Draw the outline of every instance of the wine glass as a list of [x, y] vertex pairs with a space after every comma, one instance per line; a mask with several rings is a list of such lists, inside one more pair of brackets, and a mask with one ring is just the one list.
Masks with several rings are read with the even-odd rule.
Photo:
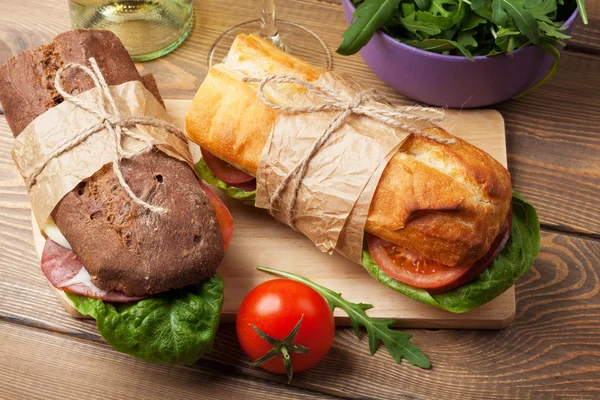
[[226, 56], [237, 34], [258, 34], [272, 43], [279, 48], [312, 64], [330, 69], [332, 64], [331, 55], [326, 45], [319, 36], [307, 28], [294, 22], [283, 20], [276, 20], [275, 9], [275, 0], [263, 0], [262, 14], [261, 19], [250, 20], [232, 27], [220, 35], [211, 47], [208, 58], [208, 66], [222, 62]]

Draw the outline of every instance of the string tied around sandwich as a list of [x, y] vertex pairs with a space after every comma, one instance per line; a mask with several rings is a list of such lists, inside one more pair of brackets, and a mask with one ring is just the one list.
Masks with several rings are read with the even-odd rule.
[[[420, 129], [413, 124], [417, 121], [438, 122], [446, 118], [443, 109], [417, 106], [391, 107], [384, 107], [372, 104], [376, 102], [390, 104], [389, 100], [374, 89], [368, 89], [360, 92], [353, 97], [341, 94], [329, 88], [311, 83], [292, 75], [285, 75], [275, 74], [260, 78], [244, 77], [245, 82], [259, 83], [257, 94], [263, 103], [272, 109], [290, 113], [338, 112], [331, 121], [318, 136], [308, 151], [300, 160], [287, 174], [269, 198], [269, 211], [273, 214], [284, 190], [292, 180], [296, 178], [292, 191], [291, 201], [287, 210], [287, 219], [290, 226], [295, 229], [295, 216], [296, 204], [302, 182], [307, 172], [309, 163], [327, 142], [334, 132], [338, 130], [351, 115], [365, 116], [392, 127], [404, 130], [442, 144], [455, 144], [455, 138], [442, 138]], [[299, 85], [321, 100], [320, 104], [300, 106], [276, 104], [265, 95], [265, 88], [268, 83], [289, 84]]]
[[[168, 209], [150, 204], [137, 196], [125, 180], [120, 168], [120, 161], [124, 158], [130, 158], [136, 155], [149, 152], [155, 146], [149, 138], [130, 129], [138, 125], [157, 127], [177, 136], [183, 140], [185, 136], [181, 130], [163, 120], [146, 116], [122, 117], [111, 93], [108, 85], [94, 57], [89, 59], [90, 67], [77, 63], [69, 63], [61, 67], [56, 74], [54, 84], [56, 90], [64, 99], [96, 116], [98, 120], [90, 124], [75, 135], [67, 138], [57, 144], [32, 170], [26, 177], [26, 184], [28, 191], [36, 183], [36, 179], [53, 159], [85, 142], [91, 136], [105, 131], [112, 136], [115, 151], [111, 165], [119, 183], [134, 203], [149, 211], [158, 214], [165, 214]], [[76, 69], [81, 71], [91, 78], [99, 94], [101, 101], [97, 103], [88, 101], [67, 92], [62, 85], [62, 77], [64, 72], [70, 69]], [[129, 152], [122, 147], [122, 141], [126, 137], [145, 143], [143, 151]]]

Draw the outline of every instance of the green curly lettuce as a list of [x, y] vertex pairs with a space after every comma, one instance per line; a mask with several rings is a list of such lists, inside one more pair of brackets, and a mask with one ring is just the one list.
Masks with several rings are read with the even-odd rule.
[[241, 201], [250, 205], [255, 205], [256, 190], [249, 192], [243, 190], [229, 185], [218, 178], [214, 174], [209, 168], [203, 158], [196, 163], [196, 169], [201, 179], [212, 185], [213, 185], [221, 189], [230, 197]]
[[475, 279], [464, 285], [444, 293], [438, 294], [430, 294], [425, 290], [413, 287], [392, 278], [383, 272], [377, 265], [367, 249], [363, 250], [362, 264], [369, 274], [381, 283], [413, 299], [429, 305], [455, 313], [461, 313], [469, 311], [490, 301], [510, 288], [530, 268], [538, 253], [540, 246], [540, 230], [538, 217], [535, 208], [518, 193], [513, 190], [513, 209], [511, 234], [504, 248], [489, 267]]
[[205, 353], [211, 350], [213, 341], [218, 327], [223, 298], [223, 278], [216, 274], [197, 285], [162, 293], [133, 303], [112, 303], [76, 294], [65, 292], [80, 313], [93, 317], [102, 336], [115, 350], [128, 354], [149, 362], [165, 364], [193, 364]]

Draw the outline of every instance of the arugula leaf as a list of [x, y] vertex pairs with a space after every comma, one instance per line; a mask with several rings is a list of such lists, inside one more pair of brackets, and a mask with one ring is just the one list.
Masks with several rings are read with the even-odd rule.
[[543, 18], [549, 15], [555, 17], [557, 9], [557, 4], [556, 0], [541, 0], [542, 2], [534, 8], [530, 8], [532, 13], [536, 19]]
[[223, 279], [218, 275], [214, 275], [198, 285], [163, 293], [132, 303], [111, 303], [76, 294], [65, 292], [78, 311], [95, 319], [99, 332], [109, 345], [118, 351], [129, 354], [149, 362], [167, 364], [193, 364], [205, 353], [211, 350], [213, 341], [219, 324], [220, 312], [223, 301]]
[[415, 13], [415, 4], [403, 3], [401, 5], [402, 13], [405, 17]]
[[560, 28], [558, 28], [552, 24], [542, 21], [538, 21], [539, 30], [546, 34], [546, 36], [547, 36], [559, 39], [568, 39], [571, 37], [570, 36], [563, 33], [562, 33]]
[[425, 37], [441, 33], [441, 29], [433, 24], [427, 22], [417, 21], [415, 19], [415, 14], [411, 14], [410, 16], [402, 18], [400, 20], [404, 28], [410, 32], [420, 37], [420, 32], [426, 35]]
[[[501, 16], [506, 15], [510, 15], [515, 25], [523, 35], [527, 36], [532, 43], [537, 44], [539, 41], [539, 29], [536, 21], [531, 11], [525, 8], [525, 4], [523, 0], [493, 0], [493, 20], [500, 26], [506, 25], [506, 19]], [[496, 17], [503, 19], [502, 22], [496, 19]], [[496, 10], [503, 10], [501, 12]]]
[[467, 17], [463, 23], [461, 27], [461, 31], [468, 31], [474, 29], [480, 25], [483, 24], [487, 23], [487, 20], [474, 13], [470, 12], [469, 12]]
[[576, 3], [580, 13], [583, 23], [587, 25], [589, 23], [587, 13], [585, 7], [585, 3], [584, 5], [585, 0], [576, 0]]
[[473, 36], [476, 34], [476, 30], [470, 30], [468, 31], [464, 31], [459, 33], [457, 37], [457, 42], [463, 46], [466, 47], [468, 46], [476, 48], [478, 44], [477, 42]]
[[411, 46], [430, 51], [439, 53], [456, 49], [460, 50], [462, 54], [470, 59], [473, 59], [471, 54], [469, 50], [464, 46], [460, 43], [455, 41], [444, 39], [426, 39], [421, 41], [410, 41], [404, 42]]
[[524, 44], [529, 42], [527, 38], [514, 29], [509, 29], [503, 28], [498, 31], [496, 35], [495, 44], [505, 53], [511, 54], [515, 49], [523, 46]]
[[492, 3], [492, 19], [495, 24], [499, 26], [504, 26], [508, 23], [509, 16], [508, 12], [505, 10], [503, 0], [494, 0]]
[[532, 265], [539, 251], [540, 245], [540, 232], [538, 216], [534, 207], [530, 204], [517, 192], [513, 190], [513, 213], [511, 234], [504, 248], [489, 267], [485, 271], [472, 281], [455, 289], [439, 294], [430, 294], [426, 290], [413, 287], [392, 278], [379, 268], [370, 255], [366, 248], [363, 252], [363, 266], [373, 277], [381, 283], [417, 301], [455, 313], [465, 313], [490, 301], [510, 288]]
[[356, 335], [359, 336], [361, 326], [366, 328], [368, 336], [370, 353], [375, 354], [378, 342], [382, 342], [397, 363], [400, 364], [403, 358], [413, 365], [423, 368], [430, 368], [430, 363], [428, 359], [419, 348], [412, 344], [409, 340], [412, 335], [388, 328], [396, 321], [392, 319], [380, 319], [369, 317], [365, 311], [374, 307], [370, 304], [358, 303], [352, 303], [342, 298], [341, 294], [324, 287], [300, 275], [288, 272], [272, 269], [267, 267], [259, 266], [258, 270], [266, 272], [300, 282], [305, 284], [313, 289], [323, 296], [328, 303], [332, 311], [337, 307], [345, 311], [351, 320], [351, 324]]
[[[448, 30], [456, 26], [459, 22], [463, 20], [466, 14], [466, 9], [463, 2], [461, 1], [457, 4], [455, 0], [435, 0], [430, 9], [429, 12], [421, 12], [423, 11], [416, 12], [416, 19], [419, 21], [428, 22], [439, 27], [443, 30]], [[446, 10], [443, 6], [446, 4], [453, 5], [452, 10]]]
[[471, 7], [472, 11], [488, 21], [492, 21], [492, 0], [471, 0]]
[[345, 55], [351, 55], [356, 53], [368, 42], [378, 29], [382, 28], [386, 24], [398, 6], [401, 0], [366, 0], [356, 8], [353, 17], [353, 24], [342, 34], [343, 40], [336, 52]]
[[439, 15], [447, 17], [451, 15], [453, 12], [448, 10], [443, 6], [447, 5], [452, 6], [456, 6], [463, 3], [462, 1], [454, 0], [433, 0], [430, 9], [429, 7], [429, 12], [433, 15]]
[[[414, 20], [422, 23], [426, 23], [438, 29], [437, 33], [441, 33], [441, 30], [445, 30], [449, 29], [456, 23], [451, 17], [434, 15], [428, 12], [418, 11], [414, 14]], [[435, 35], [436, 33], [431, 34]]]
[[255, 205], [256, 190], [249, 192], [243, 190], [236, 187], [231, 186], [217, 178], [207, 165], [204, 159], [200, 159], [196, 165], [196, 169], [201, 179], [221, 189], [230, 197], [241, 201], [250, 205]]
[[426, 10], [430, 8], [431, 6], [432, 0], [415, 0], [415, 3], [417, 7], [421, 10]]

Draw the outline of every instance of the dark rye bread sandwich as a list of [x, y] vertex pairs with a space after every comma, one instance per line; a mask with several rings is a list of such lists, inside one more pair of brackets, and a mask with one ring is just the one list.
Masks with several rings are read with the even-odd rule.
[[[194, 362], [212, 343], [222, 301], [222, 279], [215, 274], [231, 237], [233, 223], [227, 209], [208, 187], [201, 182], [188, 164], [154, 149], [149, 152], [121, 161], [120, 170], [127, 184], [140, 199], [168, 210], [166, 214], [155, 214], [134, 203], [119, 182], [111, 164], [106, 165], [65, 195], [52, 212], [51, 219], [43, 229], [48, 237], [42, 256], [42, 270], [53, 286], [65, 292], [78, 310], [97, 319], [99, 329], [108, 342], [117, 349], [151, 361], [173, 363]], [[3, 106], [6, 120], [16, 138], [37, 117], [65, 100], [54, 87], [56, 71], [67, 63], [86, 64], [92, 56], [109, 86], [137, 80], [164, 106], [152, 75], [140, 76], [124, 47], [115, 35], [107, 31], [71, 31], [59, 35], [50, 43], [24, 52], [10, 59], [0, 67], [0, 102]], [[63, 89], [73, 96], [95, 87], [91, 78], [78, 70], [68, 68], [62, 76]]]
[[[468, 311], [492, 299], [508, 289], [531, 265], [539, 247], [539, 228], [534, 208], [512, 191], [510, 175], [507, 169], [482, 150], [438, 127], [424, 128], [427, 133], [439, 138], [454, 139], [452, 144], [440, 143], [424, 136], [411, 134], [385, 167], [371, 202], [365, 226], [365, 241], [362, 264], [372, 276], [386, 285], [419, 301], [454, 312]], [[213, 66], [196, 94], [186, 119], [186, 132], [191, 140], [200, 145], [204, 156], [198, 167], [203, 179], [226, 189], [229, 195], [253, 204], [256, 174], [261, 156], [276, 120], [286, 112], [266, 106], [257, 94], [258, 84], [246, 81], [245, 78], [261, 79], [274, 74], [294, 76], [308, 82], [315, 82], [326, 71], [278, 49], [257, 35], [238, 35], [223, 63]], [[298, 85], [271, 86], [272, 91], [280, 90], [287, 99], [303, 93], [304, 88]]]

